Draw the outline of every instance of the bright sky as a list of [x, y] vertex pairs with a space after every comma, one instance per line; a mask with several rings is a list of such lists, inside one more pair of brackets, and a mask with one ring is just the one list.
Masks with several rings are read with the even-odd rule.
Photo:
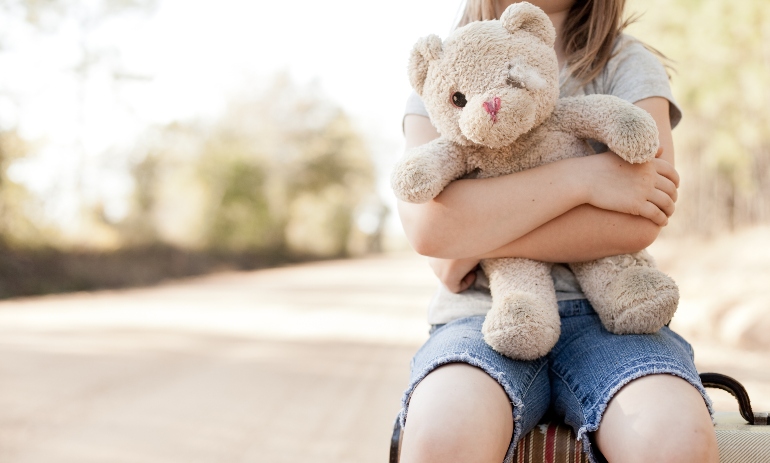
[[[103, 62], [120, 63], [121, 70], [139, 79], [109, 79], [107, 67], [94, 67], [85, 86], [79, 84], [72, 70], [80, 58], [78, 29], [70, 24], [56, 34], [42, 39], [20, 29], [8, 35], [4, 53], [0, 58], [0, 88], [16, 96], [15, 103], [0, 105], [0, 124], [17, 124], [25, 136], [38, 140], [46, 147], [37, 158], [16, 166], [10, 174], [43, 195], [57, 197], [55, 212], [63, 218], [73, 209], [75, 200], [67, 195], [68, 187], [78, 182], [87, 192], [104, 198], [119, 212], [121, 199], [131, 191], [131, 182], [117, 169], [110, 169], [109, 149], [127, 145], [148, 123], [163, 123], [217, 112], [229, 94], [262, 82], [277, 71], [286, 70], [300, 83], [317, 81], [330, 98], [338, 102], [355, 120], [366, 135], [377, 160], [385, 169], [400, 153], [402, 108], [410, 90], [405, 69], [410, 49], [418, 37], [432, 33], [445, 37], [454, 22], [461, 0], [394, 0], [387, 2], [340, 0], [251, 1], [233, 0], [159, 0], [159, 9], [150, 16], [131, 15], [108, 22], [108, 26], [92, 30], [87, 39], [93, 48], [112, 48]], [[78, 155], [77, 140], [83, 141], [85, 155]]]

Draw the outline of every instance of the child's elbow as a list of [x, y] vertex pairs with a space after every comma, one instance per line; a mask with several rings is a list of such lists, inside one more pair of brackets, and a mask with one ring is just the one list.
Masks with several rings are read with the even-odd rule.
[[441, 257], [443, 249], [439, 238], [435, 232], [435, 228], [426, 223], [413, 224], [409, 227], [404, 227], [407, 239], [414, 251], [424, 256], [431, 257]]
[[413, 249], [419, 254], [430, 257], [440, 257], [443, 249], [441, 245], [441, 237], [437, 231], [441, 228], [436, 226], [436, 222], [432, 216], [430, 209], [415, 205], [399, 202], [398, 207], [399, 214], [407, 240]]
[[435, 247], [430, 242], [430, 240], [420, 239], [409, 239], [409, 242], [412, 247], [414, 251], [423, 256], [430, 257], [435, 257], [436, 252]]
[[642, 219], [635, 233], [631, 235], [629, 244], [631, 252], [638, 252], [645, 249], [654, 243], [658, 237], [662, 229], [662, 227], [647, 219]]

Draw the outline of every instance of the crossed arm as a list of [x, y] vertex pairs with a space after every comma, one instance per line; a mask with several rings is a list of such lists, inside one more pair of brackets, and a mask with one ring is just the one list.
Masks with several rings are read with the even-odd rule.
[[[432, 257], [431, 264], [437, 275], [450, 290], [463, 291], [473, 282], [473, 273], [469, 273], [482, 258], [503, 257], [523, 257], [552, 262], [584, 261], [612, 255], [639, 251], [651, 244], [674, 211], [678, 175], [673, 167], [674, 155], [667, 99], [654, 97], [635, 103], [652, 115], [657, 124], [662, 152], [656, 160], [642, 164], [629, 164], [610, 152], [583, 158], [569, 159], [501, 177], [455, 181], [433, 200], [423, 204], [399, 202], [398, 209], [408, 239], [417, 252]], [[420, 145], [438, 137], [428, 118], [409, 114], [404, 121], [407, 147]]]

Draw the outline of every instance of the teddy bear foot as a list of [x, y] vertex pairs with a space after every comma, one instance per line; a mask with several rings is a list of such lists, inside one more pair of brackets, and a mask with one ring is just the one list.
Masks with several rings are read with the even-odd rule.
[[482, 333], [486, 342], [496, 351], [511, 358], [519, 360], [534, 360], [547, 354], [557, 342], [560, 334], [560, 320], [557, 307], [552, 307], [529, 294], [521, 293], [508, 295], [494, 300], [493, 307], [487, 315], [482, 328]]
[[655, 268], [640, 266], [634, 266], [626, 269], [610, 284], [607, 291], [608, 311], [597, 310], [605, 327], [610, 331], [617, 334], [642, 334], [655, 333], [670, 321], [673, 316], [678, 304], [679, 296], [678, 287], [672, 279]]

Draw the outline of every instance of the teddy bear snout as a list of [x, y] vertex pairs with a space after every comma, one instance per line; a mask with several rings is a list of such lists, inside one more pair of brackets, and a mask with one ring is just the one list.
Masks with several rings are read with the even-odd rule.
[[524, 91], [504, 89], [500, 91], [496, 90], [485, 94], [478, 94], [468, 99], [467, 105], [459, 115], [458, 125], [462, 136], [474, 143], [493, 148], [499, 148], [511, 144], [520, 136], [532, 128], [535, 121], [533, 102]]
[[499, 97], [495, 97], [489, 101], [485, 101], [482, 105], [491, 118], [494, 124], [497, 120], [497, 114], [500, 109], [501, 105], [501, 101]]

